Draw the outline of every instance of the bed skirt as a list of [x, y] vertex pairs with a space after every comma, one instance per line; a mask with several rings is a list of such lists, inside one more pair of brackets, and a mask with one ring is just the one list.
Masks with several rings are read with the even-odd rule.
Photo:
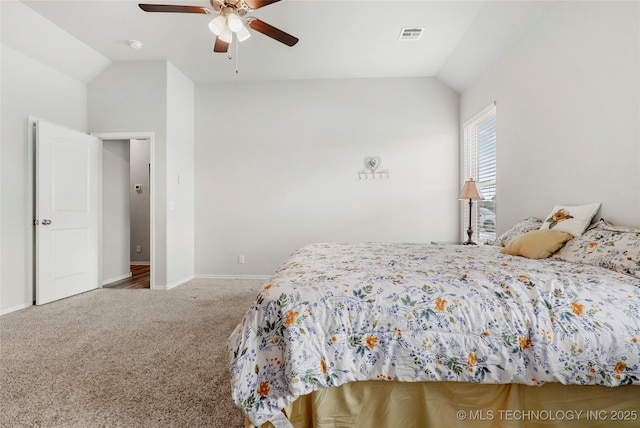
[[[346, 384], [339, 387], [324, 389], [301, 397], [285, 410], [294, 428], [412, 428], [443, 428], [496, 427], [507, 428], [524, 427], [528, 428], [551, 427], [604, 427], [622, 428], [640, 426], [640, 388], [631, 385], [615, 387], [564, 385], [557, 383], [549, 383], [539, 387], [515, 384], [480, 384], [449, 382], [404, 383], [389, 381], [365, 381]], [[272, 424], [266, 423], [261, 428], [272, 428]], [[246, 428], [253, 427], [247, 418]]]

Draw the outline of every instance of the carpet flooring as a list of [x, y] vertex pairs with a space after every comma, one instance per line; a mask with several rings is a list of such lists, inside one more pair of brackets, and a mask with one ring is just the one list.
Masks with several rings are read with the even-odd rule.
[[226, 280], [196, 279], [168, 291], [99, 289], [41, 306], [34, 306], [0, 317], [0, 427], [214, 427], [239, 428], [244, 426], [242, 413], [231, 400], [226, 340], [254, 299], [262, 284], [262, 280]]

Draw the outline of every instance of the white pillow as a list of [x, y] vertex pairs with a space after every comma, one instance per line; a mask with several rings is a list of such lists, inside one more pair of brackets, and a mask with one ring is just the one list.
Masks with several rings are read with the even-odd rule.
[[540, 228], [542, 230], [553, 230], [567, 232], [575, 236], [579, 236], [587, 229], [600, 207], [602, 203], [593, 203], [589, 204], [576, 206], [560, 205], [556, 205], [549, 216], [545, 220]]

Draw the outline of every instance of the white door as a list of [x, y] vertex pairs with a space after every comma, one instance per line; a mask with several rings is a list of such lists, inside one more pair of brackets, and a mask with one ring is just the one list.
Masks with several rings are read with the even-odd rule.
[[36, 264], [35, 276], [36, 290], [36, 304], [42, 304], [98, 288], [99, 224], [98, 152], [99, 140], [95, 137], [37, 119], [35, 132], [36, 138], [36, 202], [36, 224], [35, 228]]

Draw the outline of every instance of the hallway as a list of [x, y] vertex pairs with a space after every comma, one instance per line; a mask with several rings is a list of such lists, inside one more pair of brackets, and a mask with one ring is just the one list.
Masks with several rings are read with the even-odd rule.
[[150, 265], [131, 265], [131, 269], [132, 277], [106, 285], [102, 288], [123, 289], [150, 289]]

